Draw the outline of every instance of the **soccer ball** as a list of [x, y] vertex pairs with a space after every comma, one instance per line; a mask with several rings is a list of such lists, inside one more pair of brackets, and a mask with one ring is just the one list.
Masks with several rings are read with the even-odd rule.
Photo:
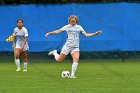
[[62, 78], [69, 78], [70, 76], [70, 72], [68, 71], [63, 71], [61, 74]]

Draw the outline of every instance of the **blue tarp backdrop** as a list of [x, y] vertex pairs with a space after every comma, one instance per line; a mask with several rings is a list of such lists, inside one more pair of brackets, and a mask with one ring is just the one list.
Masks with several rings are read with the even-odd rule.
[[92, 37], [87, 38], [81, 35], [80, 36], [80, 50], [83, 51], [118, 51], [116, 50], [123, 51], [140, 51], [140, 33], [139, 29], [140, 25], [140, 4], [138, 3], [112, 3], [110, 4], [69, 4], [37, 5], [28, 5], [6, 6], [0, 6], [0, 33], [1, 37], [0, 40], [0, 51], [13, 51], [11, 45], [11, 43], [6, 43], [5, 40], [8, 37], [13, 33], [13, 29], [16, 27], [16, 23], [17, 19], [23, 19], [24, 21], [24, 26], [28, 29], [29, 35], [29, 40], [30, 52], [43, 52], [50, 51], [54, 49], [61, 50], [62, 47], [66, 39], [66, 33], [64, 32], [60, 34], [56, 35], [53, 35], [47, 38], [44, 36], [47, 32], [59, 29], [63, 26], [67, 24], [68, 24], [68, 18], [70, 15], [74, 15], [78, 16], [79, 20], [78, 24], [82, 26], [85, 30], [87, 33], [91, 33], [101, 29], [103, 30], [103, 34], [98, 36]]

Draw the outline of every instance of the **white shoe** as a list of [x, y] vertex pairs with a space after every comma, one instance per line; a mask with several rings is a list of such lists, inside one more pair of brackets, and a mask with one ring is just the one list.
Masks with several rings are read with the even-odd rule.
[[22, 71], [21, 70], [21, 68], [17, 68], [16, 72]]
[[73, 75], [71, 75], [70, 78], [77, 78]]
[[57, 52], [57, 50], [52, 50], [54, 51], [50, 51], [48, 54], [50, 57], [50, 55], [54, 55], [54, 52]]
[[27, 69], [23, 69], [23, 72], [27, 72]]

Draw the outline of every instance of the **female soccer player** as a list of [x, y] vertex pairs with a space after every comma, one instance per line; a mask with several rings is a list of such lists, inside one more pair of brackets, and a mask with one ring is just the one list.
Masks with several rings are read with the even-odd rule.
[[[15, 71], [21, 71], [20, 64], [20, 60], [19, 57], [21, 51], [22, 53], [22, 57], [24, 61], [24, 65], [23, 72], [27, 72], [27, 66], [28, 62], [27, 57], [27, 52], [29, 48], [28, 45], [28, 32], [26, 28], [24, 27], [23, 26], [23, 20], [19, 19], [18, 21], [17, 19], [17, 26], [14, 30], [14, 33], [13, 34], [15, 38], [12, 45], [13, 45], [13, 48], [15, 43], [15, 51], [16, 60], [17, 70]], [[16, 45], [15, 42], [15, 40], [16, 41]]]
[[64, 27], [61, 28], [61, 29], [50, 32], [49, 32], [44, 36], [48, 37], [48, 36], [53, 34], [57, 34], [61, 32], [66, 31], [68, 36], [68, 37], [61, 51], [60, 56], [57, 52], [57, 50], [54, 50], [48, 53], [48, 55], [54, 55], [56, 61], [59, 62], [63, 61], [66, 56], [67, 56], [70, 52], [73, 60], [72, 68], [71, 77], [72, 78], [76, 78], [75, 76], [75, 72], [76, 72], [79, 60], [80, 53], [78, 52], [80, 51], [79, 48], [79, 33], [81, 32], [85, 37], [89, 37], [101, 34], [102, 32], [103, 31], [98, 31], [95, 33], [86, 33], [83, 28], [79, 25], [77, 25], [78, 21], [78, 18], [75, 16], [73, 15], [68, 18], [69, 24], [64, 26]]

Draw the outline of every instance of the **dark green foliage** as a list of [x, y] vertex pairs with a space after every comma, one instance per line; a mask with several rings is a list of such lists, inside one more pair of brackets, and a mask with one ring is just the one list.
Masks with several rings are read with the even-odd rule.
[[60, 3], [96, 3], [101, 2], [101, 3], [116, 2], [139, 2], [139, 0], [0, 0], [0, 4], [45, 4]]

